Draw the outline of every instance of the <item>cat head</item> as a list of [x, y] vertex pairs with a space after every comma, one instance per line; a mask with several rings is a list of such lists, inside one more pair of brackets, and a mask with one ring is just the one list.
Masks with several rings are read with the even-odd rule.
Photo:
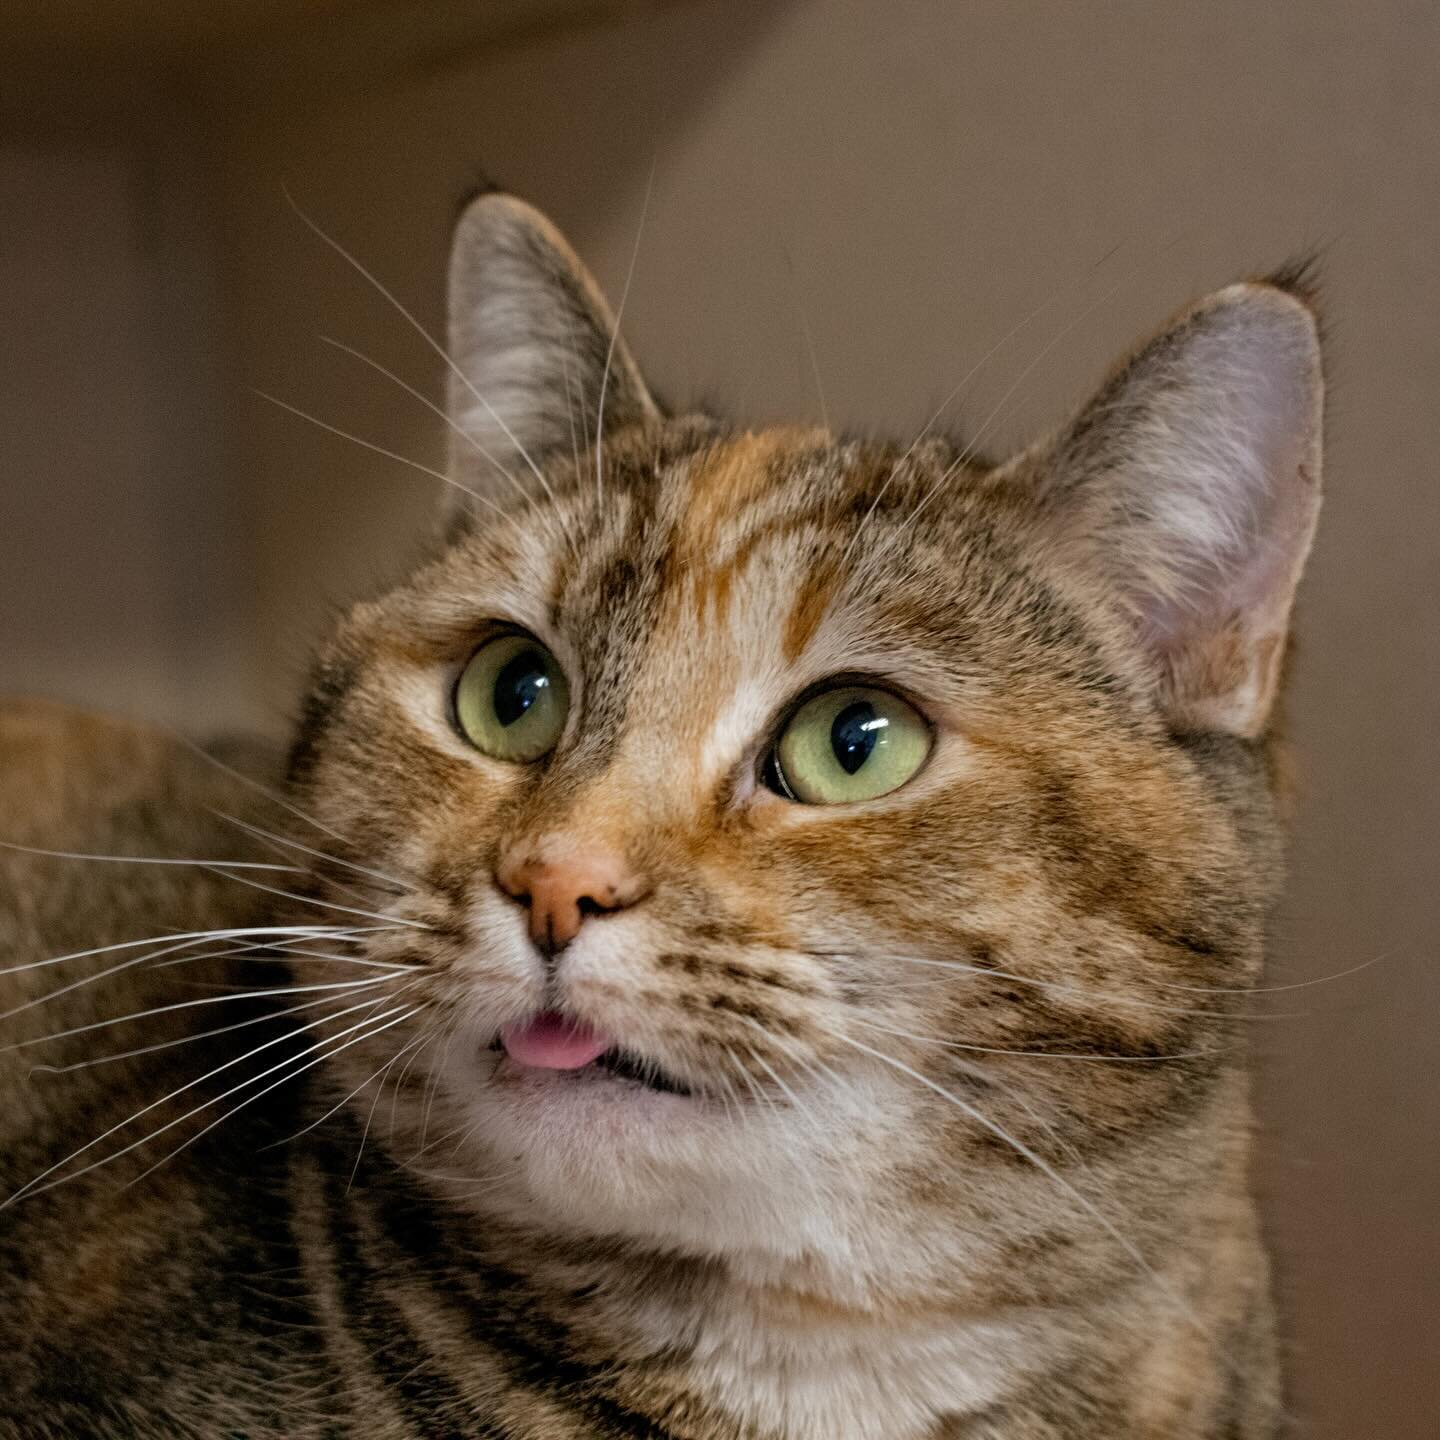
[[1235, 285], [1189, 308], [1114, 370], [1092, 401], [1054, 435], [995, 467], [938, 436], [892, 446], [801, 427], [739, 433], [708, 417], [661, 412], [587, 272], [548, 222], [520, 201], [497, 193], [475, 200], [458, 224], [450, 275], [451, 503], [446, 543], [395, 591], [354, 609], [322, 651], [293, 763], [295, 795], [353, 868], [316, 862], [316, 894], [384, 916], [363, 954], [398, 969], [340, 1020], [331, 1065], [336, 1093], [391, 1082], [371, 1137], [452, 1201], [548, 1229], [765, 1267], [798, 1265], [905, 1286], [961, 1248], [971, 1275], [1013, 1266], [1016, 1244], [1111, 1245], [1076, 1186], [1077, 1155], [1120, 1210], [1152, 1213], [1217, 1153], [1194, 1136], [1234, 1128], [1236, 1015], [1259, 961], [1262, 922], [1277, 880], [1273, 739], [1291, 604], [1319, 507], [1321, 376], [1316, 323], [1304, 293], [1282, 281]]

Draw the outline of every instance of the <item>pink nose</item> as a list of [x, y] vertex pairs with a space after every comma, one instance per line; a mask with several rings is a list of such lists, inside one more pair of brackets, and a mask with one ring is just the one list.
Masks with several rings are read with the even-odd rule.
[[529, 911], [529, 933], [537, 948], [552, 956], [574, 940], [587, 916], [612, 913], [632, 905], [646, 893], [647, 886], [620, 857], [604, 852], [580, 853], [549, 862], [524, 851], [504, 857], [495, 874], [500, 887]]

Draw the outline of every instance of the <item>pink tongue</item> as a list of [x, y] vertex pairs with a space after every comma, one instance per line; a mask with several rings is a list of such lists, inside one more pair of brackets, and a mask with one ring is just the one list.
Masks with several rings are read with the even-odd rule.
[[590, 1063], [612, 1046], [611, 1040], [586, 1026], [578, 1024], [554, 1012], [544, 1012], [526, 1024], [506, 1027], [501, 1031], [501, 1041], [508, 1055], [519, 1064], [532, 1067], [559, 1070], [578, 1069]]

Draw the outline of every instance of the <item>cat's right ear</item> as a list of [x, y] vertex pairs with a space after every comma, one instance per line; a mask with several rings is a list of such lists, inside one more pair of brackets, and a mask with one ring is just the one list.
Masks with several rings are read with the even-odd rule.
[[450, 474], [462, 485], [484, 497], [504, 500], [535, 483], [531, 466], [541, 466], [548, 451], [582, 455], [596, 443], [598, 433], [658, 417], [659, 411], [617, 330], [615, 318], [591, 276], [556, 228], [536, 209], [510, 195], [492, 191], [472, 201], [462, 213], [454, 232], [449, 269], [448, 314], [449, 352], [456, 366], [449, 378], [448, 411], [451, 421]]

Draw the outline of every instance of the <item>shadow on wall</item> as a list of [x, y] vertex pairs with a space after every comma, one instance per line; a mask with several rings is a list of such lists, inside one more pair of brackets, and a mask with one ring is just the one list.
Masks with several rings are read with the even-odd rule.
[[[296, 219], [281, 189], [393, 292], [433, 335], [443, 333], [443, 279], [451, 225], [463, 199], [485, 181], [517, 190], [546, 210], [599, 270], [601, 279], [618, 298], [634, 245], [643, 197], [655, 175], [640, 259], [636, 299], [674, 243], [666, 236], [674, 205], [665, 195], [666, 157], [682, 153], [750, 54], [762, 47], [785, 4], [673, 6], [635, 26], [597, 26], [581, 35], [492, 56], [468, 55], [418, 69], [393, 87], [232, 138], [226, 226], [232, 237], [238, 363], [247, 382], [326, 422], [432, 467], [443, 462], [444, 428], [413, 397], [363, 363], [317, 340], [317, 333], [340, 339], [439, 402], [442, 366], [396, 308]], [[306, 650], [332, 604], [370, 590], [408, 563], [408, 538], [426, 533], [438, 504], [435, 483], [237, 390], [231, 394], [232, 461], [264, 518], [258, 586], [264, 693], [273, 714], [288, 706]], [[677, 334], [694, 336], [694, 316], [676, 314]], [[716, 197], [734, 189], [733, 175], [715, 175]]]
[[[285, 186], [436, 330], [448, 229], [460, 199], [486, 175], [525, 174], [524, 153], [497, 162], [484, 125], [427, 97], [464, 88], [522, 41], [543, 55], [578, 29], [666, 7], [598, 0], [518, 0], [481, 8], [447, 4], [332, 4], [329, 18], [265, 37], [287, 11], [262, 4], [237, 9], [262, 29], [222, 26], [181, 47], [157, 3], [154, 32], [97, 16], [74, 30], [52, 16], [28, 47], [17, 18], [7, 20], [6, 98], [0, 113], [0, 313], [6, 338], [0, 369], [0, 691], [38, 693], [197, 728], [284, 730], [307, 648], [332, 607], [375, 585], [428, 523], [429, 501], [372, 454], [334, 442], [257, 400], [252, 385], [346, 426], [356, 418], [373, 440], [403, 429], [397, 448], [432, 462], [439, 457], [434, 419], [385, 395], [361, 412], [355, 398], [366, 377], [317, 344], [316, 331], [343, 331], [380, 358], [406, 342], [406, 325], [300, 223], [284, 202]], [[570, 207], [595, 216], [644, 184], [653, 160], [768, 25], [775, 4], [737, 6], [706, 43], [679, 55], [659, 100], [619, 72], [567, 180]], [[537, 83], [517, 121], [543, 138], [555, 91]], [[435, 391], [435, 357], [402, 361], [421, 386]], [[385, 131], [356, 146], [355, 123], [386, 112]]]

